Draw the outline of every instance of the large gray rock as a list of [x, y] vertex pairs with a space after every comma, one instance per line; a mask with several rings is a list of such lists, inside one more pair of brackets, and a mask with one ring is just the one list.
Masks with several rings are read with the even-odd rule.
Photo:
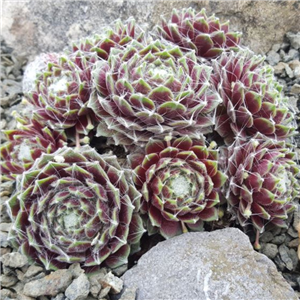
[[124, 288], [137, 288], [137, 300], [186, 300], [238, 300], [242, 299], [253, 300], [298, 300], [296, 294], [277, 270], [273, 262], [264, 255], [254, 251], [248, 237], [238, 229], [229, 228], [212, 232], [187, 233], [160, 243], [140, 258], [136, 267], [132, 268], [123, 275]]
[[172, 8], [178, 9], [191, 6], [198, 10], [203, 7], [207, 9], [208, 14], [214, 13], [223, 21], [231, 20], [231, 29], [243, 32], [243, 42], [253, 50], [264, 53], [271, 49], [273, 43], [282, 43], [285, 32], [300, 32], [299, 11], [299, 1], [295, 0], [287, 1], [254, 1], [250, 0], [222, 1], [196, 0], [192, 1], [185, 0], [169, 1], [167, 5], [165, 0], [136, 1], [124, 0], [115, 0], [111, 1], [101, 0], [78, 1], [58, 0], [48, 1], [36, 0], [3, 1], [2, 10], [2, 33], [6, 41], [18, 51], [33, 56], [40, 53], [60, 51], [73, 40], [83, 37], [95, 32], [99, 32], [102, 25], [110, 23], [118, 18], [124, 20], [133, 15], [139, 23], [151, 27], [159, 22], [160, 15], [170, 16]]

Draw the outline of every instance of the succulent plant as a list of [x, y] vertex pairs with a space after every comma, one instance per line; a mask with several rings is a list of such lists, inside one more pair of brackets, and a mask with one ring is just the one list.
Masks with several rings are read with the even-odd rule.
[[222, 23], [214, 15], [207, 17], [205, 8], [198, 12], [191, 8], [179, 10], [173, 9], [171, 17], [168, 21], [162, 18], [161, 26], [156, 26], [156, 32], [165, 39], [179, 45], [184, 50], [192, 49], [196, 51], [197, 56], [208, 59], [215, 58], [225, 51], [232, 50], [237, 50], [240, 42], [241, 33], [229, 31], [229, 21]]
[[103, 265], [113, 268], [126, 263], [130, 250], [130, 245], [136, 246], [144, 230], [142, 226], [141, 218], [136, 214], [141, 196], [117, 161], [115, 155], [99, 155], [91, 146], [85, 145], [79, 149], [66, 147], [62, 148], [51, 154], [43, 154], [28, 171], [18, 178], [16, 192], [7, 203], [14, 225], [9, 237], [23, 254], [40, 263], [50, 270], [64, 268], [73, 263], [79, 262], [88, 272], [93, 271]]
[[283, 141], [278, 141], [271, 139], [266, 139], [262, 134], [257, 134], [248, 141], [238, 140], [225, 150], [227, 162], [228, 185], [226, 186], [227, 192], [227, 199], [233, 212], [242, 226], [251, 224], [257, 229], [257, 237], [255, 247], [259, 248], [259, 233], [263, 232], [266, 224], [271, 223], [280, 227], [287, 227], [285, 220], [288, 216], [288, 213], [295, 209], [295, 204], [293, 201], [300, 191], [300, 187], [296, 178], [300, 171], [299, 167], [293, 159], [295, 154], [291, 146]]
[[91, 97], [88, 106], [93, 110], [100, 120], [97, 129], [97, 136], [112, 137], [115, 144], [132, 145], [130, 144], [144, 145], [151, 137], [160, 135], [165, 137], [168, 133], [183, 135], [188, 134], [194, 138], [198, 138], [204, 133], [210, 131], [214, 121], [213, 116], [216, 106], [222, 101], [217, 93], [211, 87], [210, 81], [211, 67], [204, 64], [198, 64], [194, 51], [183, 54], [179, 47], [170, 44], [166, 45], [157, 40], [142, 44], [134, 40], [123, 49], [113, 48], [107, 61], [98, 61], [93, 73], [95, 85], [98, 92]]
[[44, 152], [49, 154], [66, 145], [67, 141], [65, 133], [61, 130], [53, 130], [42, 123], [34, 119], [30, 120], [27, 118], [21, 118], [17, 116], [16, 118], [20, 124], [18, 129], [8, 130], [4, 131], [8, 141], [0, 147], [0, 156], [1, 160], [0, 165], [2, 179], [7, 180], [15, 180], [17, 175], [21, 174], [32, 166], [37, 158], [39, 158]]
[[165, 238], [169, 238], [182, 233], [188, 230], [198, 231], [203, 229], [203, 221], [212, 221], [218, 219], [218, 210], [216, 206], [219, 202], [219, 190], [223, 185], [227, 178], [218, 168], [218, 151], [206, 146], [204, 138], [192, 140], [187, 135], [179, 138], [168, 140], [152, 139], [147, 143], [144, 153], [138, 153], [130, 155], [129, 159], [133, 172], [133, 178], [136, 186], [142, 194], [141, 214], [146, 218], [147, 230], [151, 234], [157, 231]]
[[111, 48], [118, 47], [120, 48], [135, 39], [140, 42], [144, 39], [144, 32], [141, 28], [137, 28], [135, 19], [131, 17], [125, 22], [123, 22], [119, 19], [115, 21], [112, 25], [102, 29], [100, 34], [96, 34], [81, 40], [79, 43], [74, 43], [72, 48], [72, 52], [76, 52], [79, 50], [89, 55], [89, 53], [97, 53], [98, 58], [107, 60], [108, 59]]
[[92, 111], [85, 105], [89, 99], [92, 89], [91, 70], [97, 59], [96, 53], [88, 56], [80, 51], [78, 51], [70, 55], [61, 55], [57, 61], [48, 63], [48, 69], [43, 73], [37, 75], [36, 85], [36, 89], [28, 93], [28, 100], [34, 107], [34, 118], [47, 123], [51, 128], [60, 129], [75, 128], [78, 134], [87, 135], [94, 127], [95, 117]]
[[263, 64], [265, 58], [258, 55], [254, 55], [250, 50], [245, 49], [235, 53], [224, 53], [217, 59], [213, 61], [214, 72], [211, 78], [223, 101], [223, 102], [217, 109], [215, 129], [224, 140], [226, 144], [231, 144], [235, 138], [246, 138], [254, 135], [259, 132], [271, 138], [283, 140], [290, 136], [292, 136], [295, 130], [293, 110], [288, 105], [287, 99], [281, 94], [282, 88], [275, 79], [272, 67]]

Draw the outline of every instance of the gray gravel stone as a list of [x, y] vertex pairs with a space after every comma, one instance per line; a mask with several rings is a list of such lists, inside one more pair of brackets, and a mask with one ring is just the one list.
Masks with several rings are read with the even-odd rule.
[[93, 276], [89, 278], [90, 284], [90, 292], [93, 297], [97, 298], [101, 289], [102, 288], [100, 283], [98, 279], [98, 278]]
[[60, 293], [56, 296], [51, 298], [51, 300], [65, 300], [66, 298], [64, 294], [65, 293]]
[[8, 234], [9, 233], [5, 232], [0, 231], [0, 247], [1, 247], [5, 248], [9, 246], [8, 235]]
[[35, 300], [35, 298], [23, 295], [24, 294], [18, 294], [17, 296], [17, 300]]
[[279, 63], [279, 62], [281, 58], [279, 54], [273, 50], [269, 51], [267, 54], [267, 58], [266, 58], [270, 65], [274, 66]]
[[11, 230], [13, 223], [0, 223], [0, 231], [7, 232], [9, 232]]
[[73, 281], [66, 290], [65, 293], [66, 297], [70, 300], [82, 300], [86, 299], [87, 295], [89, 294], [90, 288], [90, 283], [86, 275], [85, 274], [81, 274], [78, 278], [74, 279]]
[[78, 278], [81, 274], [85, 273], [84, 272], [83, 268], [82, 270], [79, 263], [75, 263], [71, 265], [70, 266], [68, 269], [71, 273], [73, 278]]
[[267, 231], [265, 231], [265, 233], [264, 231], [260, 237], [260, 241], [263, 243], [267, 243], [271, 241], [274, 237], [272, 233], [273, 232]]
[[212, 232], [188, 233], [178, 236], [160, 243], [154, 247], [141, 257], [136, 267], [129, 270], [122, 276], [125, 288], [137, 288], [137, 300], [148, 299], [163, 300], [174, 299], [178, 300], [185, 299], [208, 299], [212, 300], [223, 299], [237, 300], [244, 299], [246, 294], [248, 299], [296, 300], [297, 296], [292, 289], [277, 270], [274, 264], [266, 256], [254, 251], [248, 237], [239, 230], [234, 228], [228, 228], [221, 230], [217, 230]]
[[24, 287], [24, 294], [28, 296], [34, 297], [43, 296], [43, 295], [48, 296], [55, 296], [59, 293], [65, 291], [66, 288], [71, 284], [72, 280], [72, 276], [70, 272], [68, 270], [62, 269], [63, 270], [58, 270], [43, 278], [26, 283]]
[[279, 245], [283, 244], [286, 238], [286, 235], [285, 234], [281, 234], [279, 235], [274, 237], [274, 239], [272, 241], [273, 244]]
[[275, 257], [278, 253], [278, 249], [277, 245], [269, 243], [265, 244], [262, 248], [262, 253], [264, 254], [271, 259], [274, 259]]
[[286, 35], [286, 36], [288, 39], [290, 43], [294, 49], [299, 49], [300, 47], [300, 32], [297, 33], [289, 32]]
[[126, 288], [124, 292], [123, 292], [121, 297], [120, 300], [134, 300], [136, 299], [136, 295], [137, 289], [135, 288]]
[[99, 299], [105, 298], [109, 293], [111, 289], [111, 288], [112, 287], [108, 286], [102, 289], [101, 290], [99, 295]]
[[110, 273], [106, 274], [102, 280], [100, 280], [101, 286], [104, 288], [109, 287], [111, 288], [111, 292], [112, 294], [116, 294], [120, 293], [123, 287], [123, 281], [119, 278], [113, 275], [112, 272], [108, 272]]
[[17, 252], [13, 252], [11, 253], [5, 254], [1, 259], [3, 265], [13, 268], [21, 268], [26, 265], [28, 264], [28, 258], [24, 255]]
[[0, 298], [1, 300], [5, 300], [11, 298], [15, 298], [17, 297], [16, 293], [15, 293], [8, 289], [3, 288], [1, 289]]
[[289, 252], [288, 253], [293, 265], [293, 269], [294, 271], [297, 267], [298, 261], [298, 257], [297, 252], [293, 249], [289, 249]]
[[291, 89], [291, 93], [296, 94], [300, 94], [300, 84], [294, 84]]
[[26, 279], [29, 279], [37, 275], [38, 274], [43, 271], [43, 268], [39, 266], [33, 265], [29, 266], [29, 267], [24, 275], [25, 280]]
[[291, 226], [290, 228], [289, 226], [287, 233], [293, 238], [297, 238], [298, 236], [298, 232]]
[[285, 265], [286, 268], [291, 271], [292, 269], [293, 271], [293, 262], [289, 255], [289, 249], [286, 245], [282, 244], [283, 245], [280, 245], [278, 249], [279, 251], [280, 257], [282, 261]]
[[17, 277], [13, 275], [4, 275], [4, 274], [0, 276], [0, 282], [2, 287], [8, 287], [6, 288], [14, 286], [18, 281]]

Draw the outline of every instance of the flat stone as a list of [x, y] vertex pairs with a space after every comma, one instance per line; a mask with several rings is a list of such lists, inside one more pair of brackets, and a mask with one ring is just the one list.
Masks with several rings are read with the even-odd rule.
[[246, 294], [248, 299], [297, 300], [296, 294], [277, 270], [273, 262], [264, 255], [254, 251], [248, 237], [237, 228], [227, 228], [211, 232], [187, 233], [162, 242], [154, 247], [141, 257], [136, 266], [128, 271], [122, 276], [125, 288], [137, 288], [137, 300], [152, 299], [159, 300], [174, 299], [178, 300], [189, 299], [207, 299], [214, 300], [225, 299], [236, 300], [245, 299]]
[[17, 252], [14, 252], [6, 254], [0, 259], [5, 266], [13, 268], [21, 268], [26, 265], [28, 264], [28, 258], [24, 255]]
[[72, 280], [72, 276], [70, 272], [68, 270], [62, 269], [63, 270], [58, 270], [43, 278], [26, 283], [24, 287], [24, 294], [27, 296], [33, 297], [46, 296], [55, 296], [61, 292], [65, 291], [66, 288], [71, 284]]
[[86, 275], [85, 274], [81, 274], [78, 278], [74, 279], [73, 281], [66, 290], [65, 293], [66, 297], [70, 300], [82, 300], [86, 299], [87, 295], [89, 294], [90, 288], [90, 283]]
[[0, 231], [0, 247], [1, 247], [5, 248], [9, 246], [8, 235], [8, 234], [9, 233], [5, 232]]

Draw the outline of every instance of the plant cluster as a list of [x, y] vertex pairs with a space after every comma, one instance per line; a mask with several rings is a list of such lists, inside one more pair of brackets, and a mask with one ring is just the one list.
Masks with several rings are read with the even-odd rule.
[[[294, 156], [295, 115], [274, 76], [272, 68], [264, 63], [264, 57], [256, 55], [247, 48], [240, 45], [241, 33], [229, 31], [229, 22], [222, 23], [214, 16], [207, 17], [204, 9], [199, 12], [190, 9], [174, 10], [169, 20], [164, 19], [151, 32], [145, 32], [136, 26], [134, 18], [125, 22], [117, 21], [110, 27], [100, 29], [102, 33], [79, 41], [60, 55], [50, 55], [44, 71], [36, 75], [36, 87], [25, 96], [31, 109], [29, 116], [17, 117], [20, 124], [18, 129], [6, 131], [8, 141], [1, 149], [1, 171], [5, 180], [16, 180], [16, 190], [7, 203], [14, 224], [10, 234], [12, 243], [31, 258], [51, 270], [77, 262], [89, 272], [103, 266], [114, 268], [126, 263], [129, 255], [138, 251], [142, 235], [146, 232], [150, 235], [156, 233], [168, 238], [190, 231], [202, 231], [209, 222], [222, 220], [225, 212], [241, 226], [252, 225], [257, 232], [255, 247], [259, 247], [259, 235], [269, 223], [283, 227], [290, 211], [295, 209], [295, 199], [300, 189], [296, 178], [299, 172]], [[104, 141], [111, 150], [123, 147], [127, 160], [112, 151], [106, 152], [98, 145]]]

